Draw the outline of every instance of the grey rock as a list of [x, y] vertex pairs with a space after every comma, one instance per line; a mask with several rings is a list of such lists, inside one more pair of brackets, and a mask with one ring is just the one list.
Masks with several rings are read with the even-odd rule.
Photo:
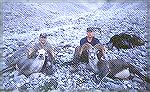
[[17, 42], [17, 44], [20, 48], [20, 46], [24, 46], [25, 45], [24, 42]]

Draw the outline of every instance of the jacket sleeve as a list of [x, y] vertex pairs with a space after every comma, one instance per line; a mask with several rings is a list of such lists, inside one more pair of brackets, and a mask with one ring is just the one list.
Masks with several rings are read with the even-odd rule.
[[80, 41], [80, 46], [81, 46], [85, 43], [86, 43], [84, 38], [83, 37]]
[[96, 38], [96, 44], [101, 44], [99, 40]]

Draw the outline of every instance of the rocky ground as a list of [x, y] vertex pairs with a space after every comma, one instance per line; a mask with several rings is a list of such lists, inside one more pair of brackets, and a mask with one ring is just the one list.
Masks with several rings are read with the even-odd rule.
[[[23, 75], [19, 76], [16, 76], [16, 71], [3, 75], [2, 86], [1, 88], [5, 90], [13, 89], [15, 91], [26, 91], [35, 90], [35, 92], [46, 90], [54, 90], [63, 91], [74, 92], [76, 88], [81, 91], [84, 89], [89, 90], [97, 89], [98, 92], [104, 89], [134, 89], [143, 90], [147, 89], [145, 83], [137, 77], [132, 80], [126, 80], [122, 81], [118, 80], [113, 80], [106, 77], [101, 84], [95, 84], [91, 78], [91, 74], [86, 70], [84, 69], [84, 65], [80, 65], [80, 73], [74, 74], [70, 74], [69, 69], [70, 71], [70, 66], [61, 66], [60, 64], [70, 61], [72, 59], [75, 47], [79, 45], [80, 39], [86, 35], [86, 28], [91, 26], [100, 28], [100, 30], [96, 30], [95, 35], [100, 41], [102, 44], [106, 44], [110, 39], [113, 35], [118, 34], [124, 32], [131, 34], [135, 34], [145, 40], [147, 40], [145, 36], [147, 35], [147, 14], [148, 8], [147, 3], [142, 2], [116, 3], [107, 3], [104, 2], [100, 3], [46, 3], [2, 3], [3, 9], [3, 47], [0, 49], [3, 49], [3, 57], [4, 59], [9, 57], [22, 46], [28, 45], [30, 42], [34, 43], [38, 41], [38, 37], [40, 33], [44, 32], [48, 34], [48, 40], [54, 48], [55, 46], [59, 51], [57, 58], [57, 62], [54, 66], [55, 70], [55, 74], [47, 76], [41, 73], [37, 73], [33, 74], [28, 78]], [[131, 49], [118, 51], [117, 49], [107, 51], [106, 55], [106, 59], [109, 60], [109, 59], [122, 58], [131, 63], [140, 69], [143, 74], [147, 74], [147, 68], [146, 66], [148, 61], [146, 57], [147, 57], [147, 44]], [[6, 66], [5, 61], [0, 64], [5, 68]]]

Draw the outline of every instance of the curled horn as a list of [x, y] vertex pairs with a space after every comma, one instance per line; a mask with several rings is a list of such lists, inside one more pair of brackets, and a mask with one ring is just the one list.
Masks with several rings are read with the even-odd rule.
[[97, 53], [100, 53], [100, 57], [98, 58], [104, 59], [105, 57], [106, 50], [104, 46], [100, 44], [97, 44], [93, 47], [97, 49], [98, 49], [99, 52]]
[[82, 45], [80, 52], [80, 56], [81, 55], [83, 51], [87, 50], [91, 47], [94, 47], [90, 44], [88, 43], [84, 43], [86, 44]]
[[100, 44], [96, 44], [94, 47], [97, 49], [102, 51], [103, 53], [103, 55], [106, 51], [105, 47], [104, 46]]

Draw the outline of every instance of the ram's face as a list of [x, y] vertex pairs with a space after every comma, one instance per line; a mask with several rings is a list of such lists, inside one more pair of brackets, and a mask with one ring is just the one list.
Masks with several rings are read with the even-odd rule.
[[38, 51], [38, 56], [40, 60], [45, 60], [46, 51], [43, 49], [39, 50]]
[[87, 51], [89, 55], [89, 59], [93, 60], [96, 59], [98, 51], [98, 50], [93, 47], [91, 49], [90, 47]]

